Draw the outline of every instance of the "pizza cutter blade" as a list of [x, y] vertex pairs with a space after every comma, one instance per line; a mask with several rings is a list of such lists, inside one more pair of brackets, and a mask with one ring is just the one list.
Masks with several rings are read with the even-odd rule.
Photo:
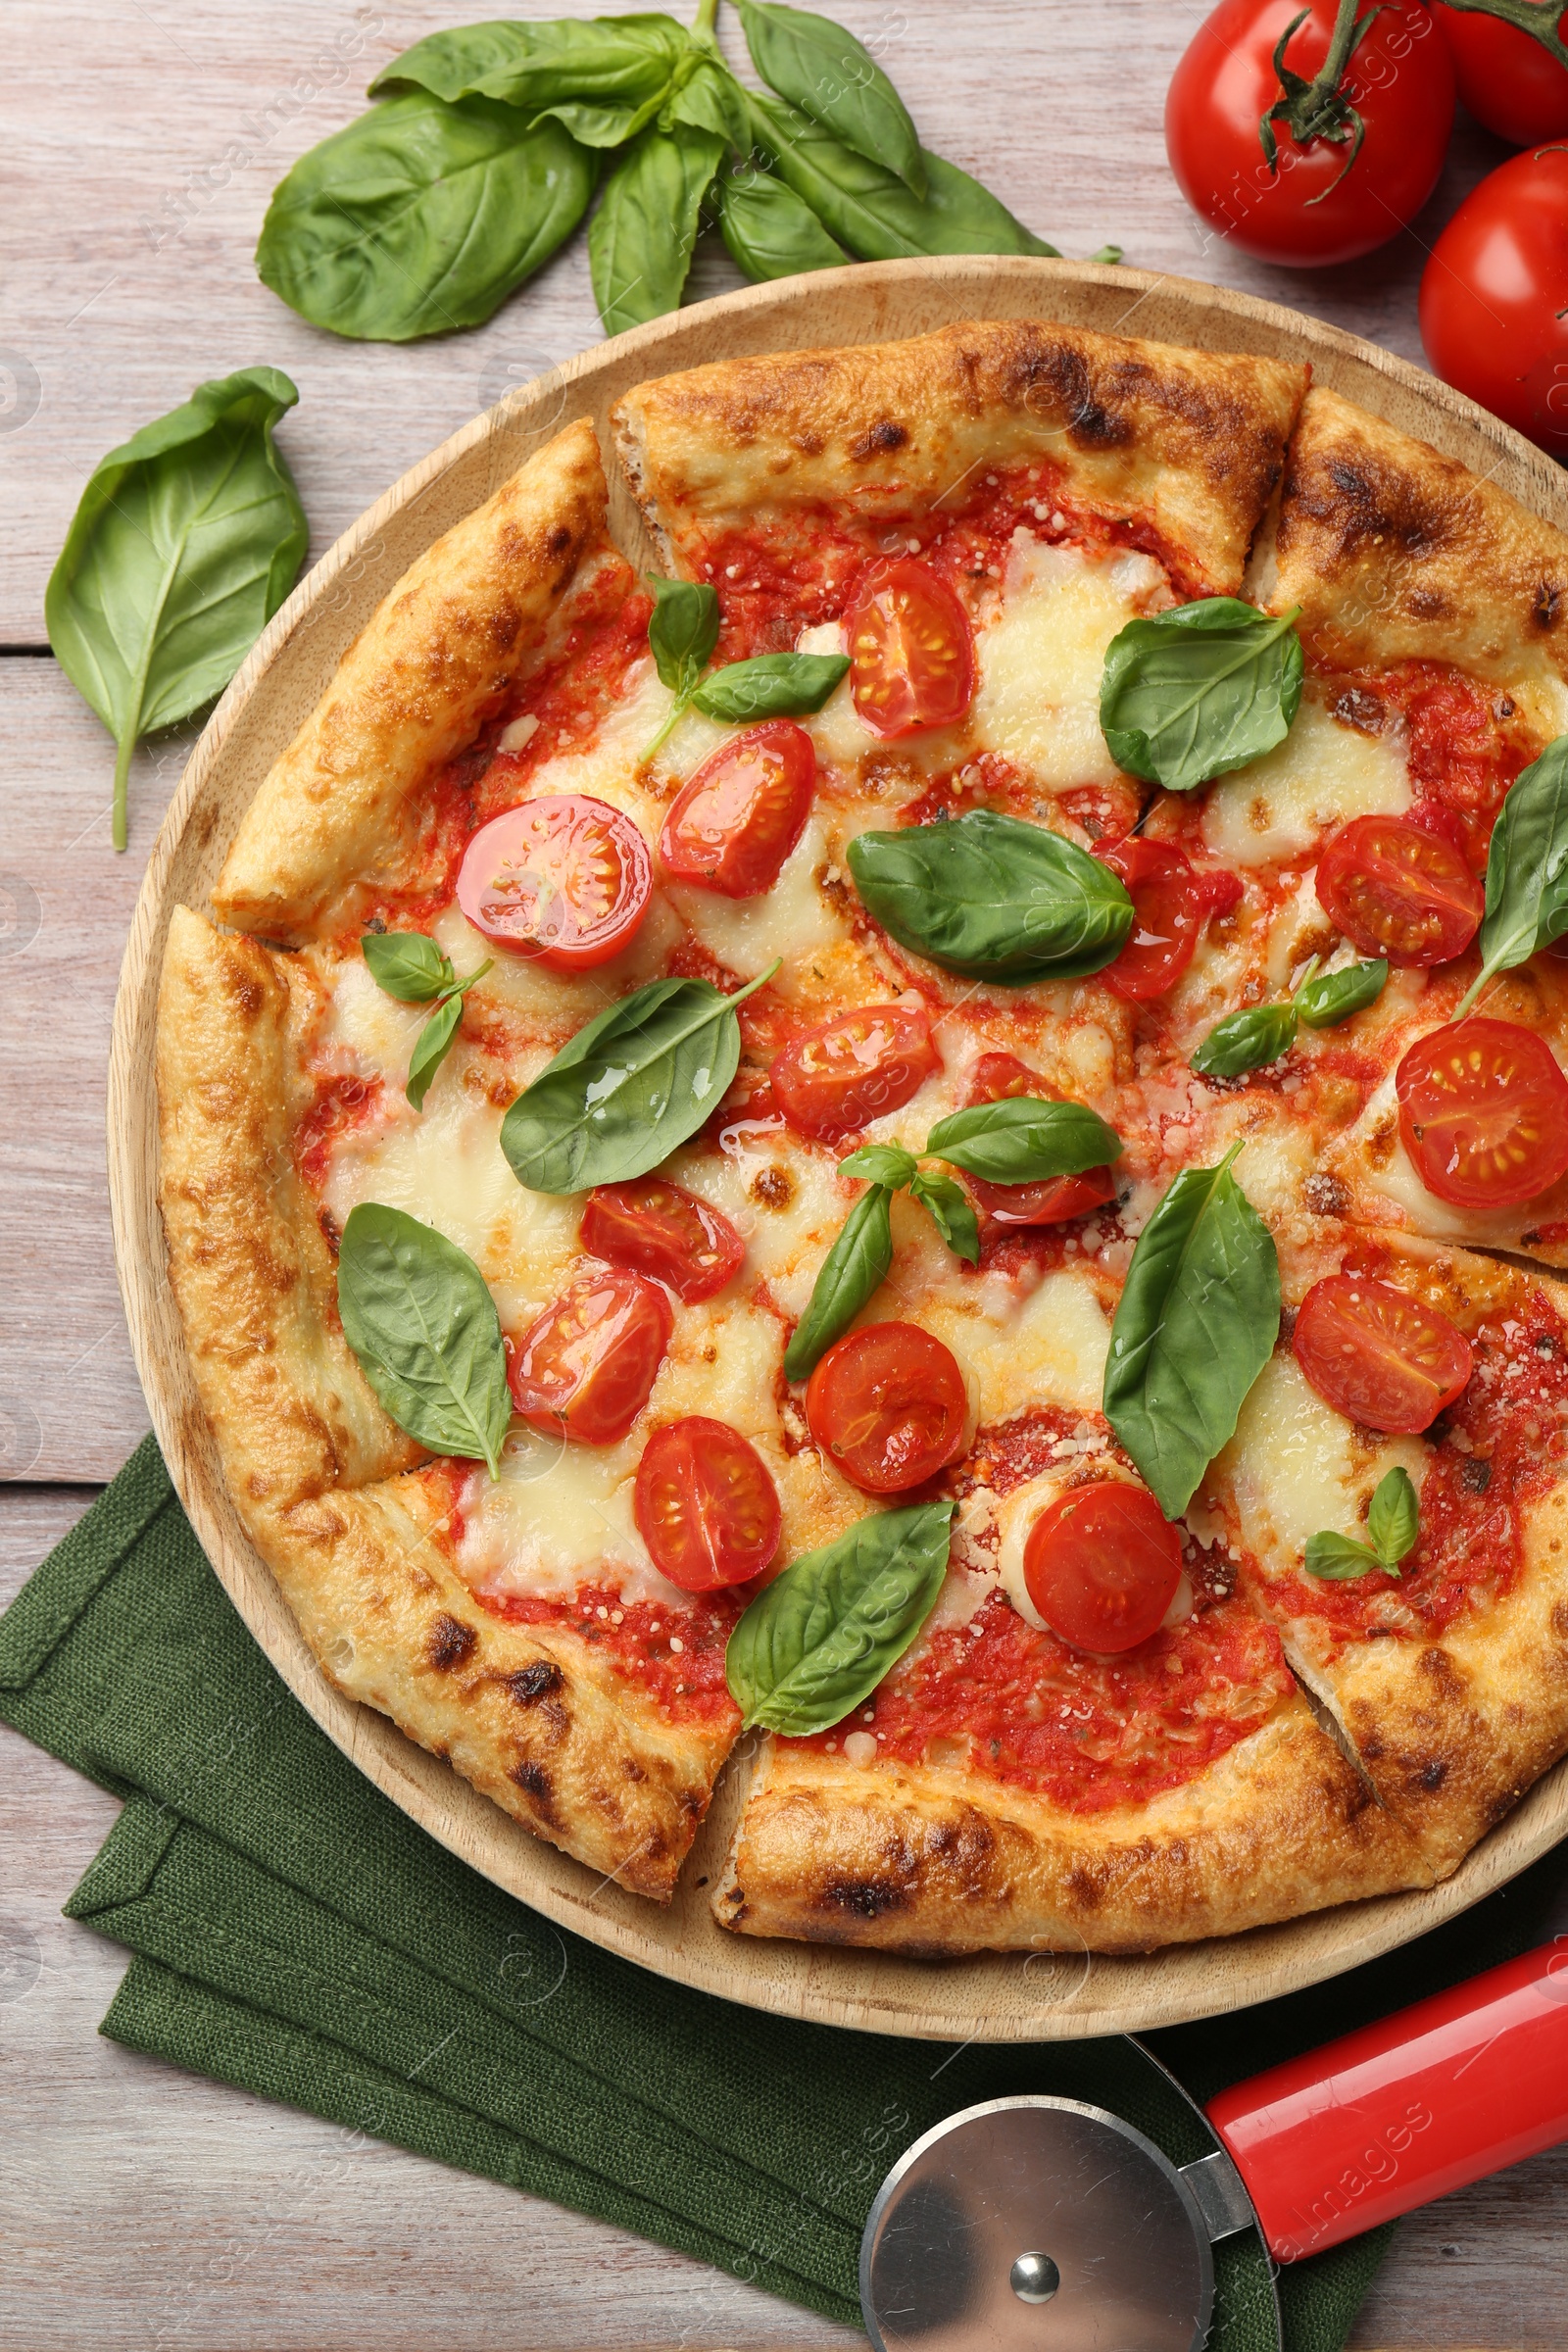
[[862, 2312], [876, 2352], [1200, 2352], [1213, 2311], [1212, 2242], [1254, 2226], [1275, 2262], [1299, 2260], [1568, 2138], [1568, 1936], [1222, 2091], [1200, 2112], [1220, 2146], [1181, 2169], [1129, 2124], [1102, 2108], [1041, 2095], [995, 2100], [949, 2118], [906, 2150], [882, 2186], [867, 2221], [859, 2258]]

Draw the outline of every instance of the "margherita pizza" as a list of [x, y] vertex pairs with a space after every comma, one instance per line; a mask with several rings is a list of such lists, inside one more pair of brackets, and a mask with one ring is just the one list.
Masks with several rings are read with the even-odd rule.
[[734, 361], [641, 386], [614, 413], [615, 449], [664, 565], [640, 577], [612, 542], [596, 433], [575, 422], [411, 567], [255, 798], [211, 898], [171, 927], [160, 1005], [162, 1194], [172, 1278], [231, 1494], [325, 1672], [592, 1871], [667, 1900], [731, 1748], [765, 1734], [714, 1910], [735, 1930], [938, 1954], [988, 1948], [1130, 1950], [1234, 1931], [1442, 1877], [1568, 1744], [1568, 1299], [1518, 1255], [1568, 1264], [1568, 544], [1498, 491], [1283, 365], [1011, 320], [961, 325], [906, 343]]

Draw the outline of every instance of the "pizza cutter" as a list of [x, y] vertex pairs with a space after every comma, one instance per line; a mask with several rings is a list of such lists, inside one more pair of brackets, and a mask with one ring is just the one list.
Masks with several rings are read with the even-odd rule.
[[1182, 2167], [1114, 2113], [1071, 2099], [1033, 2095], [994, 2099], [949, 2118], [912, 2144], [886, 2178], [866, 2221], [858, 2269], [863, 2319], [877, 2352], [1199, 2352], [1207, 2339], [1214, 2298], [1213, 2242], [1253, 2228], [1279, 2264], [1311, 2255], [1568, 2137], [1568, 1936], [1223, 2091], [1200, 2110], [1220, 2146]]

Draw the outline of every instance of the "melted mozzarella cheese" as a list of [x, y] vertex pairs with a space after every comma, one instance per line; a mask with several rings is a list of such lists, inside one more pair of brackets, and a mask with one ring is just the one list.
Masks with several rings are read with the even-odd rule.
[[1529, 1220], [1525, 1209], [1487, 1212], [1453, 1206], [1426, 1189], [1397, 1132], [1397, 1101], [1395, 1077], [1391, 1072], [1369, 1099], [1358, 1120], [1335, 1148], [1334, 1160], [1356, 1186], [1374, 1199], [1359, 1207], [1359, 1213], [1375, 1212], [1379, 1222], [1402, 1226], [1435, 1238], [1506, 1245]]
[[1202, 819], [1204, 845], [1212, 856], [1230, 865], [1253, 865], [1313, 853], [1323, 834], [1352, 817], [1372, 813], [1402, 813], [1412, 798], [1400, 730], [1371, 738], [1336, 720], [1319, 701], [1307, 694], [1285, 741], [1262, 759], [1219, 780], [1210, 788]]
[[1007, 564], [1001, 613], [978, 638], [979, 681], [970, 718], [977, 742], [1024, 767], [1042, 786], [1056, 788], [1114, 781], [1119, 772], [1100, 727], [1099, 703], [1104, 656], [1112, 638], [1162, 591], [1163, 574], [1152, 559], [1132, 553], [1097, 558], [1077, 548], [1049, 546], [1019, 534]]
[[850, 937], [850, 925], [821, 888], [816, 877], [827, 859], [827, 841], [822, 816], [813, 813], [772, 889], [753, 899], [733, 900], [711, 890], [669, 886], [669, 902], [691, 934], [716, 960], [745, 980], [754, 977], [776, 959], [781, 964], [772, 984], [782, 995], [791, 996], [808, 959]]
[[1401, 1465], [1420, 1489], [1429, 1461], [1419, 1438], [1372, 1438], [1323, 1401], [1308, 1385], [1293, 1354], [1277, 1350], [1249, 1394], [1232, 1442], [1220, 1458], [1219, 1475], [1230, 1483], [1239, 1510], [1244, 1541], [1264, 1567], [1297, 1568], [1309, 1537], [1322, 1530], [1365, 1540], [1365, 1507], [1384, 1475]]

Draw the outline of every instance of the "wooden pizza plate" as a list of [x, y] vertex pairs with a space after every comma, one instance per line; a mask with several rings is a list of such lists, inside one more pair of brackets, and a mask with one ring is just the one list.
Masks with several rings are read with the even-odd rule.
[[[156, 1431], [176, 1489], [220, 1580], [263, 1649], [313, 1717], [385, 1794], [452, 1851], [554, 1922], [666, 1978], [777, 2014], [902, 2035], [1006, 2042], [1144, 2030], [1234, 2009], [1320, 1981], [1417, 1936], [1499, 1886], [1568, 1833], [1568, 1759], [1545, 1777], [1442, 1886], [1324, 1911], [1285, 1925], [1136, 1957], [1013, 1954], [936, 1963], [728, 1935], [712, 1922], [707, 1898], [745, 1792], [746, 1758], [732, 1760], [672, 1904], [661, 1911], [541, 1843], [376, 1712], [348, 1702], [321, 1675], [230, 1500], [198, 1397], [171, 1290], [156, 1196], [155, 1010], [166, 927], [176, 903], [210, 911], [209, 891], [253, 792], [325, 689], [338, 659], [409, 563], [569, 420], [590, 416], [605, 446], [611, 402], [642, 379], [730, 356], [900, 338], [971, 317], [1036, 316], [1185, 345], [1310, 361], [1316, 378], [1500, 484], [1558, 527], [1568, 531], [1568, 483], [1547, 457], [1445, 384], [1348, 333], [1246, 295], [1126, 270], [1047, 260], [963, 258], [860, 266], [748, 290], [680, 313], [619, 337], [509, 396], [407, 473], [303, 580], [252, 651], [205, 728], [159, 835], [131, 928], [115, 1014], [109, 1088], [109, 1163], [117, 1258], [135, 1355]], [[611, 464], [612, 528], [626, 552], [647, 564], [654, 554]]]

